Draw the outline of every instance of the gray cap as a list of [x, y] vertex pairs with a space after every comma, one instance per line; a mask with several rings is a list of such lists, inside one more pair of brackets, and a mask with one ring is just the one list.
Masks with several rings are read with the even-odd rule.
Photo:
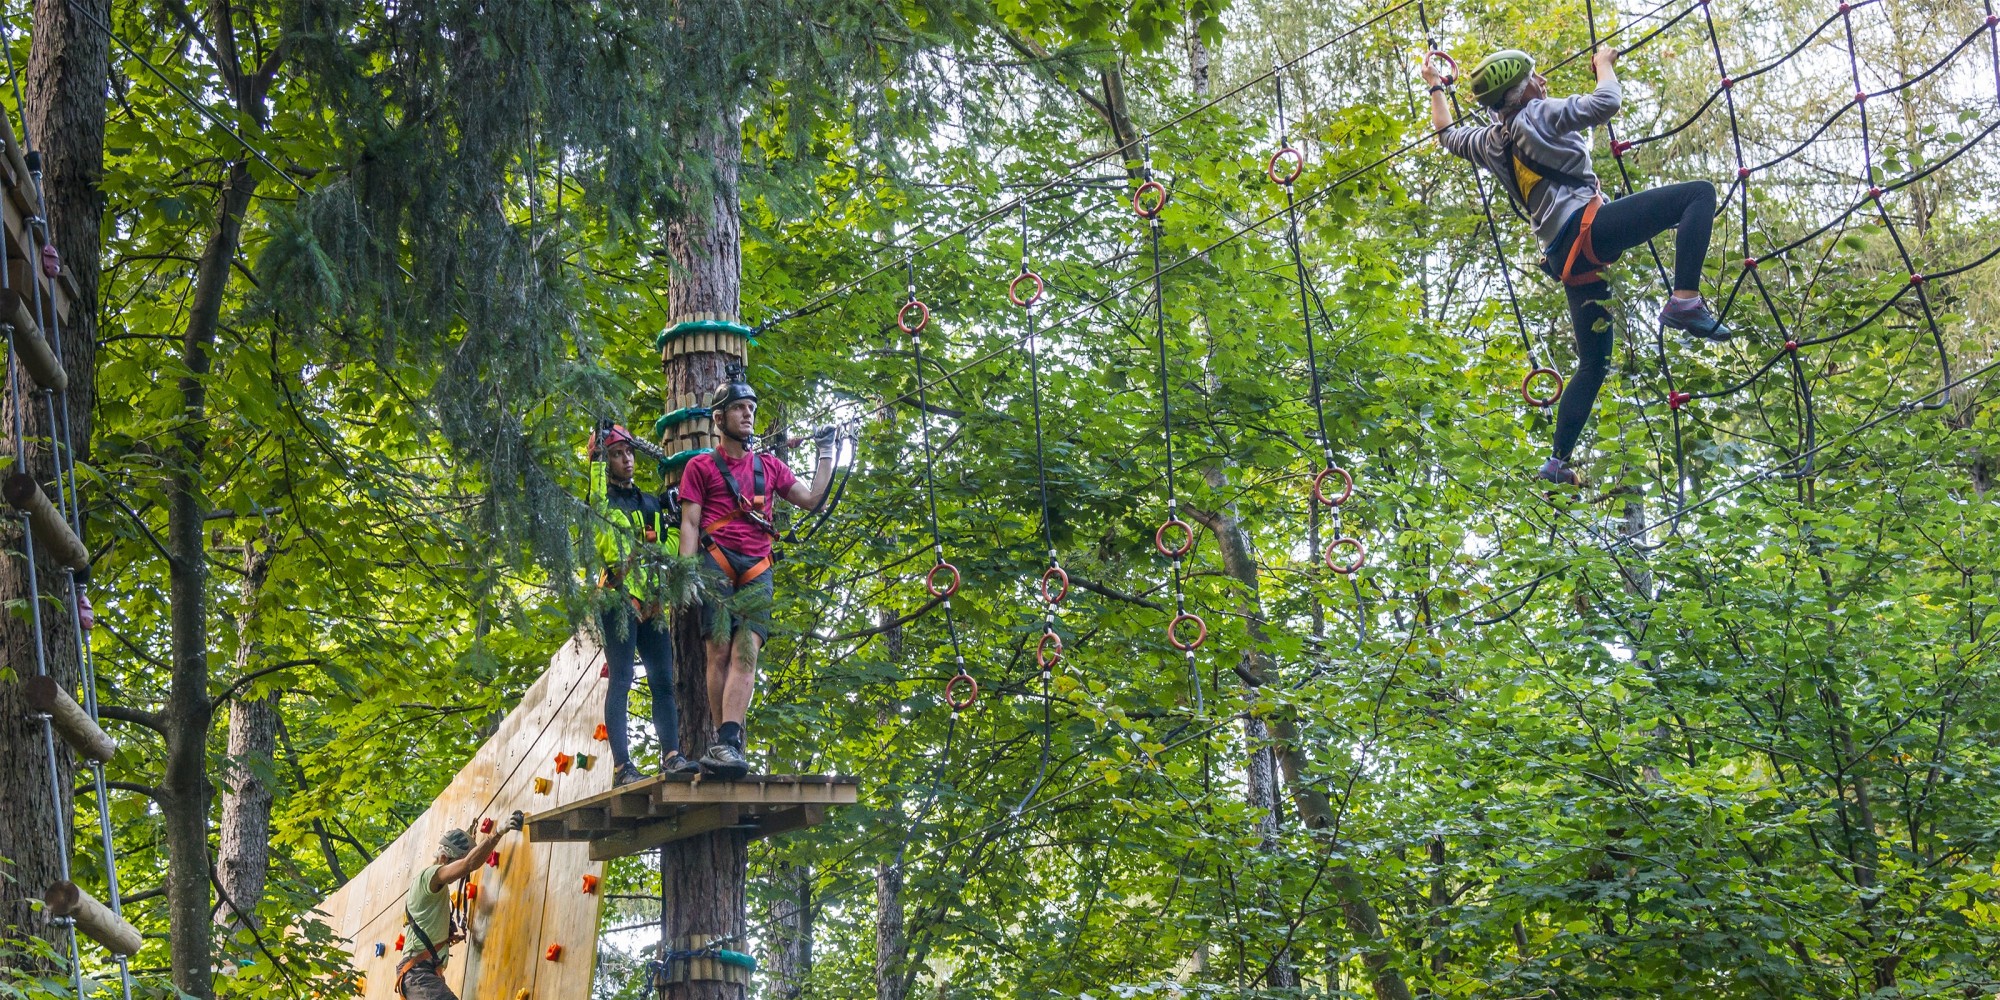
[[470, 853], [474, 845], [472, 835], [466, 829], [454, 828], [445, 832], [439, 843], [440, 852], [455, 861], [463, 858]]

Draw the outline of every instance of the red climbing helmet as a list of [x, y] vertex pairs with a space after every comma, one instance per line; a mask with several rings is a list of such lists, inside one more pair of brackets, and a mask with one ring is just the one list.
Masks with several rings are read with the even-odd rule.
[[605, 422], [594, 431], [588, 449], [588, 458], [595, 460], [603, 456], [610, 446], [621, 443], [636, 449], [637, 440], [627, 429], [620, 424]]

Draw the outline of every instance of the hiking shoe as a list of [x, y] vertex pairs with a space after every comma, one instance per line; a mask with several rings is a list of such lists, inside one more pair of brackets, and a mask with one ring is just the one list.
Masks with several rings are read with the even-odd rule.
[[648, 776], [629, 761], [618, 766], [614, 773], [614, 788], [642, 781]]
[[1581, 477], [1560, 458], [1551, 457], [1538, 472], [1540, 477], [1553, 484], [1575, 486], [1579, 487], [1583, 485]]
[[712, 776], [725, 780], [736, 780], [745, 776], [749, 770], [749, 763], [741, 751], [727, 743], [718, 742], [712, 745], [698, 762], [701, 769]]
[[1686, 332], [1700, 338], [1718, 342], [1728, 341], [1732, 335], [1726, 326], [1708, 308], [1703, 297], [1683, 298], [1670, 296], [1660, 311], [1660, 320], [1664, 326]]
[[701, 773], [701, 765], [688, 758], [677, 750], [668, 751], [663, 759], [661, 771], [663, 775], [685, 775]]

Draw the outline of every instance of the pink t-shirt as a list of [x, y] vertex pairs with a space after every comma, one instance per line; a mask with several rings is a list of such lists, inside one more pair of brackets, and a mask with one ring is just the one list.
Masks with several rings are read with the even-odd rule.
[[[769, 555], [772, 549], [771, 536], [747, 518], [737, 518], [718, 528], [712, 527], [736, 509], [737, 504], [718, 471], [717, 462], [724, 459], [718, 450], [695, 458], [687, 462], [679, 488], [681, 499], [701, 504], [701, 530], [713, 536], [716, 542], [726, 548], [744, 555], [759, 558]], [[798, 477], [783, 462], [772, 455], [752, 455], [729, 461], [729, 471], [739, 490], [754, 501], [753, 458], [763, 463], [766, 501], [761, 513], [770, 516], [775, 499], [795, 483]]]

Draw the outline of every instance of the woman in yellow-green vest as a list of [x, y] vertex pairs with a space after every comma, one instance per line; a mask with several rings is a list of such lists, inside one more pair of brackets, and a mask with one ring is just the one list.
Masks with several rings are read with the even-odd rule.
[[594, 432], [590, 446], [592, 530], [602, 571], [596, 583], [616, 594], [599, 615], [603, 647], [610, 673], [605, 706], [605, 727], [615, 766], [614, 784], [623, 785], [646, 777], [631, 760], [627, 721], [629, 692], [634, 682], [634, 657], [644, 662], [652, 700], [652, 720], [662, 748], [662, 771], [671, 774], [698, 772], [699, 768], [679, 751], [679, 719], [675, 696], [673, 646], [656, 579], [660, 533], [665, 527], [661, 498], [634, 486], [635, 440], [625, 427], [613, 423]]

